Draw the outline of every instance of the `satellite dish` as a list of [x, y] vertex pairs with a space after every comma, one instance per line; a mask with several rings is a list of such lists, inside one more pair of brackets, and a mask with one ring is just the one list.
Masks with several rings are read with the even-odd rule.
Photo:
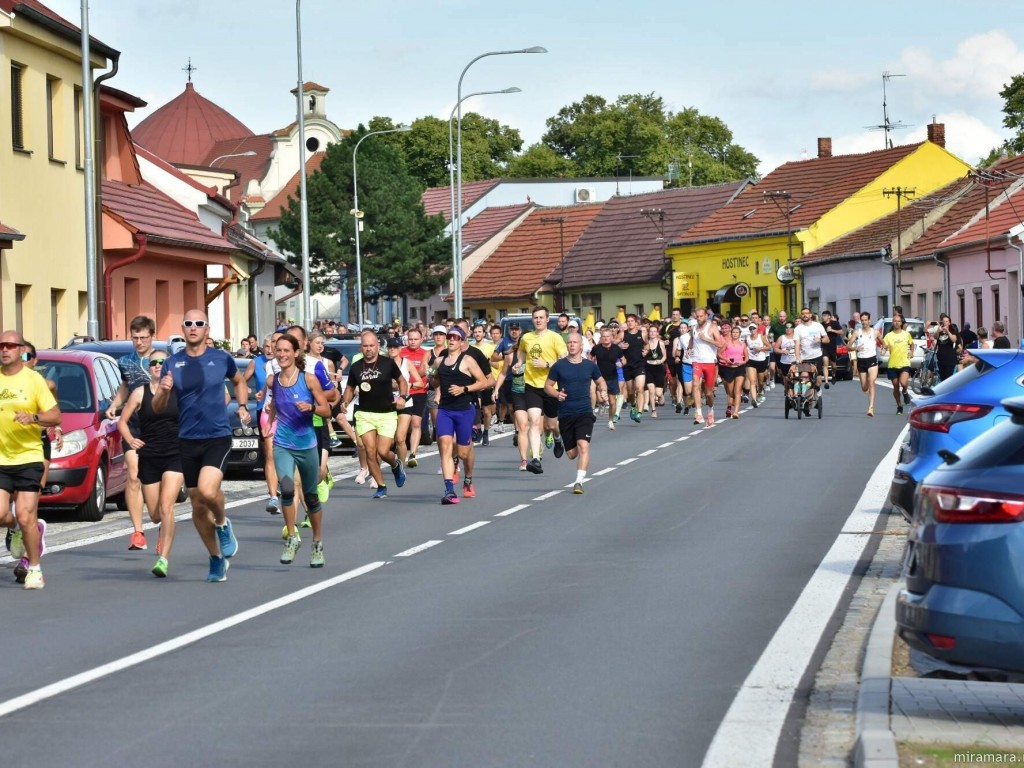
[[782, 264], [777, 271], [777, 278], [781, 284], [789, 284], [795, 281], [795, 275], [792, 268], [786, 264]]

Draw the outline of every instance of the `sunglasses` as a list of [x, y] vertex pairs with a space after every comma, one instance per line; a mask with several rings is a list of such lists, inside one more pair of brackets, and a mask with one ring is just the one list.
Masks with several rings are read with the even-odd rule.
[[183, 320], [183, 327], [188, 328], [194, 327], [201, 328], [205, 327], [209, 324], [204, 320]]
[[151, 368], [163, 365], [166, 359], [153, 359], [155, 360], [150, 360], [149, 365]]
[[464, 338], [460, 335], [456, 334], [451, 334], [447, 335], [447, 340], [455, 340], [462, 341], [463, 339]]
[[5, 350], [20, 349], [23, 345], [19, 343], [6, 342], [2, 342], [0, 345], [0, 350]]

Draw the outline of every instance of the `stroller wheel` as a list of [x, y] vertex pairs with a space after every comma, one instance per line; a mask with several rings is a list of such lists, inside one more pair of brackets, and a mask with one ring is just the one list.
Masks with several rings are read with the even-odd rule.
[[788, 419], [791, 408], [790, 398], [787, 395], [784, 399], [784, 410], [785, 418]]
[[816, 404], [817, 415], [820, 420], [823, 414], [823, 404], [821, 399], [819, 398]]

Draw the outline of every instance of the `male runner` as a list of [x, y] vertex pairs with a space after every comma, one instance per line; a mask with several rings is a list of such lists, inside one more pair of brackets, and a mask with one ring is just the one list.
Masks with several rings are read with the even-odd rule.
[[644, 352], [645, 340], [638, 316], [632, 313], [626, 316], [626, 328], [619, 346], [623, 351], [626, 362], [623, 371], [626, 388], [625, 395], [630, 404], [630, 418], [639, 424], [644, 408], [646, 379], [644, 361]]
[[518, 348], [517, 362], [524, 366], [525, 394], [529, 424], [529, 440], [532, 457], [527, 467], [528, 471], [538, 475], [543, 472], [540, 458], [542, 422], [545, 432], [546, 447], [554, 447], [555, 458], [562, 457], [564, 447], [558, 434], [558, 400], [547, 395], [544, 388], [548, 372], [555, 361], [567, 354], [566, 345], [559, 334], [548, 329], [549, 313], [545, 307], [537, 306], [531, 311], [535, 330], [523, 335]]

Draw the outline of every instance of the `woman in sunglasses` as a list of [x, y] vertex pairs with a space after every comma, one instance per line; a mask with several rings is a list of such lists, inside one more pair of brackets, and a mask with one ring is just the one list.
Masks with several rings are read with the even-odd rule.
[[[158, 413], [153, 410], [153, 399], [159, 389], [160, 375], [166, 359], [165, 353], [153, 351], [148, 361], [149, 383], [132, 390], [118, 419], [118, 427], [126, 446], [138, 453], [138, 472], [143, 498], [151, 520], [159, 525], [156, 547], [157, 559], [151, 570], [155, 577], [167, 577], [171, 549], [176, 531], [174, 506], [183, 481], [178, 439], [179, 420], [177, 399], [173, 389], [162, 412]], [[137, 426], [137, 434], [133, 434], [131, 423]], [[136, 421], [130, 421], [137, 414]]]

